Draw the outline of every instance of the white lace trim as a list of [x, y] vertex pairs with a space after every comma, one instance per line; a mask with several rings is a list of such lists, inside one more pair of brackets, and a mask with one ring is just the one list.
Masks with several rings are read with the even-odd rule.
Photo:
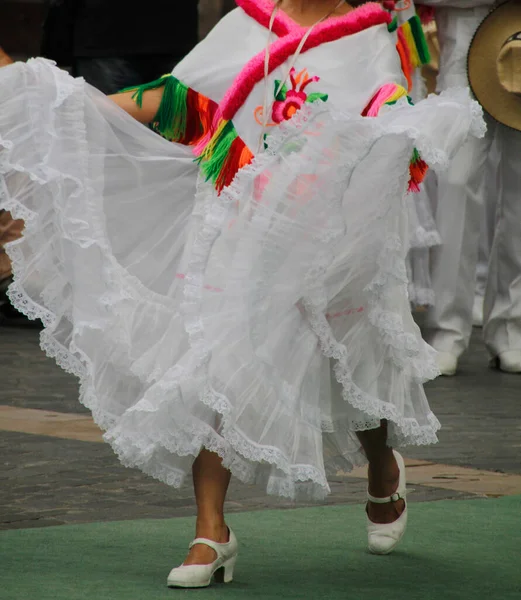
[[409, 284], [409, 295], [410, 301], [414, 306], [421, 307], [434, 306], [435, 302], [435, 293], [433, 289], [425, 288], [418, 287], [417, 285]]
[[410, 248], [429, 248], [441, 245], [442, 241], [438, 231], [434, 230], [430, 231], [426, 230], [423, 226], [417, 226], [412, 233], [410, 240]]

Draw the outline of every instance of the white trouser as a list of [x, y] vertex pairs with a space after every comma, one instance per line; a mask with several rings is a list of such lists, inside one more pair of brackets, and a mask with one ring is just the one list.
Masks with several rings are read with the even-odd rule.
[[491, 140], [488, 135], [483, 139], [470, 141], [456, 154], [447, 172], [440, 174], [438, 178], [438, 198], [435, 216], [438, 231], [442, 241], [442, 245], [432, 249], [432, 286], [436, 302], [427, 315], [425, 334], [426, 340], [438, 351], [449, 352], [459, 357], [468, 345], [472, 328], [472, 308], [474, 299], [479, 238], [481, 229], [484, 197], [483, 176]]
[[[436, 209], [436, 223], [443, 242], [442, 246], [433, 250], [432, 282], [436, 303], [427, 316], [425, 334], [427, 340], [438, 350], [459, 356], [468, 345], [472, 327], [472, 310], [479, 242], [484, 205], [486, 165], [496, 125], [490, 122], [490, 131], [483, 140], [472, 140], [458, 152], [448, 170], [439, 176]], [[491, 263], [486, 292], [485, 325], [485, 338], [492, 355], [508, 349], [521, 349], [518, 318], [521, 310], [521, 203], [517, 201], [517, 195], [521, 193], [521, 167], [518, 163], [521, 155], [521, 135], [498, 125], [498, 141], [502, 154], [501, 170], [502, 196], [499, 200], [498, 219], [490, 259]], [[488, 7], [462, 9], [445, 7], [437, 9], [436, 16], [441, 50], [438, 86], [440, 91], [449, 87], [467, 85], [466, 56], [474, 32], [488, 12]]]
[[499, 172], [501, 183], [496, 216], [496, 225], [491, 250], [484, 306], [484, 338], [488, 349], [493, 356], [508, 350], [521, 350], [521, 133], [498, 124], [498, 141], [500, 145], [501, 157]]
[[482, 222], [478, 253], [478, 261], [476, 275], [476, 293], [482, 304], [487, 283], [490, 252], [493, 242], [496, 220], [497, 200], [501, 192], [500, 189], [501, 181], [499, 175], [499, 163], [501, 158], [497, 132], [496, 128], [496, 134], [487, 160], [484, 185], [484, 210], [482, 216]]

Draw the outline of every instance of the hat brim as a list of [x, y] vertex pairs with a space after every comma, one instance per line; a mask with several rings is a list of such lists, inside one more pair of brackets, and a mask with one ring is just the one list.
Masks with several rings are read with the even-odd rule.
[[468, 76], [471, 90], [486, 112], [499, 122], [514, 129], [521, 131], [521, 96], [509, 92], [503, 88], [499, 80], [496, 61], [502, 47], [508, 38], [521, 30], [521, 3], [511, 0], [499, 6], [486, 17], [477, 30], [470, 47], [468, 55]]

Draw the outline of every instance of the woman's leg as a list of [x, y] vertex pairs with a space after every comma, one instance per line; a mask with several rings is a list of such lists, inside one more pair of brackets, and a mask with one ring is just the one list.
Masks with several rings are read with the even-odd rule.
[[[229, 541], [229, 535], [224, 516], [224, 503], [230, 480], [230, 472], [222, 466], [222, 461], [218, 455], [203, 449], [195, 461], [192, 468], [194, 485], [197, 507], [196, 536], [209, 539], [219, 543], [225, 543]], [[187, 565], [212, 563], [216, 558], [216, 552], [204, 544], [198, 544], [192, 548], [183, 564]]]
[[[369, 462], [368, 472], [369, 488], [369, 493], [376, 498], [391, 496], [396, 490], [399, 482], [399, 469], [392, 451], [387, 445], [387, 422], [382, 420], [380, 428], [366, 431], [361, 431], [357, 434]], [[404, 500], [384, 504], [375, 504], [368, 501], [367, 512], [370, 520], [375, 523], [391, 523], [399, 517], [405, 508]]]

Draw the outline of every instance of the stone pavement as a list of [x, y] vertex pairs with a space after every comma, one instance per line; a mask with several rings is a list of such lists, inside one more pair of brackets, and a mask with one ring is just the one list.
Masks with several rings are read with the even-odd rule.
[[[194, 515], [194, 497], [189, 482], [180, 490], [174, 490], [134, 470], [122, 467], [106, 444], [101, 443], [99, 432], [92, 423], [87, 410], [78, 403], [76, 379], [64, 373], [38, 349], [38, 331], [0, 327], [0, 529], [48, 526], [69, 523], [138, 518], [164, 518]], [[503, 374], [488, 368], [487, 357], [476, 330], [470, 351], [461, 362], [461, 374], [453, 378], [441, 378], [428, 385], [428, 393], [431, 405], [443, 424], [439, 446], [407, 449], [409, 483], [414, 492], [410, 497], [411, 501], [488, 496], [521, 493], [521, 376]], [[294, 507], [293, 503], [265, 496], [258, 488], [234, 482], [231, 487], [227, 510], [236, 511]], [[363, 503], [366, 485], [362, 471], [351, 474], [340, 474], [331, 480], [331, 492], [327, 504]]]

